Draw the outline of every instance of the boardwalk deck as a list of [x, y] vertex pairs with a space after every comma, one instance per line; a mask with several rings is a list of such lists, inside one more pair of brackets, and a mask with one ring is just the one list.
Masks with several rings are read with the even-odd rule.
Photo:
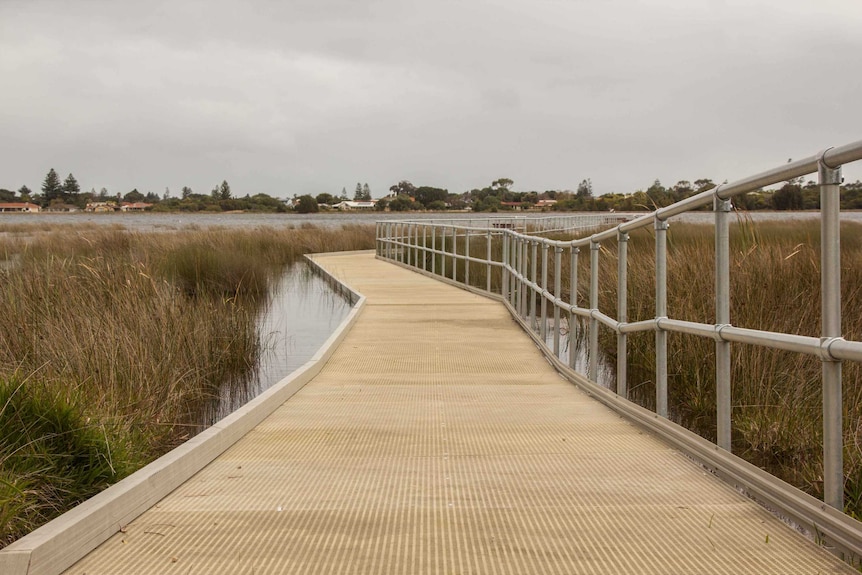
[[318, 263], [368, 297], [364, 313], [320, 374], [269, 418], [184, 485], [66, 572], [72, 574], [443, 573], [853, 573], [849, 567], [805, 539], [671, 448], [593, 400], [557, 375], [500, 304], [363, 255], [317, 255]]

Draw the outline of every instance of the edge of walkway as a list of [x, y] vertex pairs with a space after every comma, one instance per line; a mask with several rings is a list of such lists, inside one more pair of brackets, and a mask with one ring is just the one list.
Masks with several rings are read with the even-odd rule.
[[561, 361], [543, 345], [540, 338], [517, 313], [510, 303], [501, 296], [378, 255], [379, 259], [501, 303], [562, 377], [604, 405], [667, 442], [723, 481], [763, 507], [793, 528], [803, 536], [836, 555], [855, 568], [862, 569], [862, 523], [825, 503], [681, 426], [593, 382]]
[[[194, 475], [266, 418], [318, 374], [351, 329], [365, 306], [365, 297], [330, 274], [310, 256], [304, 256], [307, 263], [319, 273], [339, 292], [351, 301], [353, 309], [309, 361], [240, 408], [197, 435], [144, 467], [53, 520], [0, 550], [0, 572], [4, 575], [34, 575], [59, 573], [71, 566]], [[367, 252], [336, 252], [341, 255]]]

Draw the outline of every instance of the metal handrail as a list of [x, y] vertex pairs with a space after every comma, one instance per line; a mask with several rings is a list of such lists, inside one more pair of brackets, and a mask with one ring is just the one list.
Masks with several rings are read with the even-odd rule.
[[[673, 204], [573, 240], [560, 241], [526, 233], [528, 218], [519, 218], [522, 228], [493, 224], [493, 219], [486, 220], [486, 227], [460, 227], [452, 221], [394, 220], [377, 222], [377, 255], [470, 286], [470, 266], [485, 266], [487, 279], [484, 291], [492, 291], [492, 269], [502, 274], [501, 288], [496, 292], [517, 316], [533, 327], [538, 321], [546, 350], [560, 359], [559, 332], [560, 318], [564, 316], [572, 325], [578, 317], [590, 322], [588, 379], [597, 381], [598, 327], [600, 323], [617, 334], [617, 394], [627, 398], [626, 339], [630, 333], [654, 330], [656, 339], [656, 414], [667, 418], [667, 334], [675, 331], [716, 340], [717, 445], [724, 450], [731, 450], [730, 343], [745, 343], [817, 356], [822, 360], [824, 439], [824, 502], [843, 511], [843, 452], [841, 388], [841, 361], [862, 361], [862, 342], [844, 340], [841, 332], [839, 198], [842, 165], [862, 159], [862, 140], [832, 149], [705, 191]], [[812, 173], [818, 172], [821, 200], [821, 284], [822, 330], [819, 338], [736, 327], [730, 324], [729, 214], [733, 197]], [[670, 218], [712, 204], [715, 217], [716, 314], [714, 325], [667, 318], [667, 223]], [[627, 322], [627, 288], [626, 247], [629, 232], [651, 226], [655, 229], [656, 310], [653, 320]], [[618, 241], [617, 308], [616, 319], [598, 310], [598, 264], [601, 242]], [[590, 285], [588, 306], [577, 301], [577, 262], [582, 250], [589, 250]], [[589, 214], [542, 218], [542, 229], [577, 229], [578, 225], [590, 226]], [[565, 301], [559, 285], [561, 257], [569, 257], [571, 276], [569, 300]], [[547, 343], [545, 330], [549, 319], [548, 305], [552, 308], [555, 330], [553, 348]], [[486, 246], [483, 257], [476, 254], [475, 243], [484, 237]], [[554, 265], [555, 286], [547, 285], [549, 265]], [[501, 239], [502, 253], [492, 253], [492, 240]], [[570, 349], [574, 349], [574, 329], [569, 329]], [[569, 353], [569, 366], [574, 370], [574, 353]]]

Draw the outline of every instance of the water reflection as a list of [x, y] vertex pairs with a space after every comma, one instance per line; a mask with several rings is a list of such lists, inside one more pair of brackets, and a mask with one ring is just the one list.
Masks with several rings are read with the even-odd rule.
[[304, 264], [296, 264], [284, 274], [272, 294], [268, 304], [259, 316], [258, 323], [262, 353], [260, 361], [250, 376], [238, 382], [226, 382], [221, 389], [221, 394], [212, 410], [206, 417], [208, 426], [229, 414], [300, 367], [312, 357], [348, 314], [351, 308], [349, 301], [334, 291], [328, 283]]

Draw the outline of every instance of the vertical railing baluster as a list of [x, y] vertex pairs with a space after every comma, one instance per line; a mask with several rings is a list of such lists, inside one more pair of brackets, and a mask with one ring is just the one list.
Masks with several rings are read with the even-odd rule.
[[[715, 220], [715, 305], [717, 329], [730, 324], [730, 278], [729, 215], [731, 208], [731, 202], [720, 198], [717, 189], [714, 202]], [[718, 446], [728, 451], [732, 450], [731, 441], [732, 431], [731, 382], [731, 343], [717, 338], [715, 351], [716, 355], [716, 413], [717, 417], [716, 442]]]
[[432, 275], [436, 275], [436, 263], [437, 259], [436, 240], [436, 232], [437, 228], [436, 224], [431, 224], [431, 271]]
[[529, 307], [530, 313], [529, 320], [530, 329], [535, 332], [537, 326], [536, 297], [538, 282], [538, 240], [532, 240], [531, 261], [531, 276], [530, 274], [531, 287], [529, 297]]
[[[627, 323], [627, 248], [629, 237], [628, 233], [620, 231], [618, 235], [618, 275], [617, 298], [617, 321], [621, 324]], [[627, 334], [620, 332], [617, 336], [617, 394], [625, 398], [628, 398], [627, 373]]]
[[507, 234], [503, 233], [501, 236], [501, 250], [502, 256], [501, 260], [503, 265], [501, 269], [501, 295], [504, 300], [509, 300], [511, 306], [511, 299], [509, 289], [509, 277], [508, 266], [512, 264], [509, 260], [509, 239]]
[[[580, 248], [573, 245], [570, 249], [570, 304], [575, 308], [578, 303], [578, 256]], [[578, 317], [573, 310], [569, 316], [569, 365], [573, 370], [576, 365], [577, 354], [576, 352]]]
[[422, 261], [422, 270], [427, 272], [428, 249], [427, 240], [427, 225], [423, 223], [422, 228], [422, 241], [421, 245]]
[[[822, 341], [841, 337], [840, 234], [840, 196], [841, 168], [831, 168], [821, 159], [818, 167], [821, 201], [821, 273]], [[842, 393], [842, 363], [822, 353], [823, 404], [823, 452], [824, 502], [843, 512], [844, 504]]]
[[470, 260], [470, 242], [471, 244], [470, 230], [468, 227], [465, 231], [465, 248], [464, 283], [466, 286], [470, 286], [469, 268]]
[[486, 261], [486, 291], [490, 293], [492, 288], [492, 265], [491, 261], [492, 255], [492, 233], [490, 228], [487, 233]]
[[441, 245], [440, 250], [441, 270], [440, 274], [444, 279], [446, 276], [446, 227], [441, 225]]
[[[656, 278], [656, 293], [655, 312], [657, 321], [667, 317], [667, 235], [668, 223], [656, 217], [655, 222], [656, 237], [655, 238], [656, 252], [655, 256], [656, 260], [655, 272]], [[668, 411], [667, 367], [667, 332], [659, 328], [655, 333], [656, 359], [656, 381], [655, 385], [656, 397], [656, 413], [663, 417], [667, 417]]]
[[[591, 250], [590, 257], [590, 305], [591, 311], [597, 311], [599, 303], [598, 297], [599, 273], [599, 255], [600, 245], [598, 242], [591, 240], [590, 245]], [[597, 383], [598, 375], [598, 334], [599, 324], [597, 319], [591, 315], [589, 333], [589, 362], [588, 375], [590, 380]]]
[[548, 291], [548, 260], [549, 246], [546, 242], [542, 242], [542, 268], [541, 299], [541, 311], [540, 336], [543, 344], [547, 346], [547, 299], [546, 294]]
[[561, 255], [564, 249], [559, 246], [554, 246], [554, 323], [553, 346], [555, 357], [560, 358], [560, 325], [561, 317], [559, 303], [561, 299]]
[[457, 228], [454, 226], [452, 226], [452, 275], [451, 279], [454, 281], [457, 281], [458, 256], [457, 247]]
[[527, 271], [528, 271], [528, 248], [529, 242], [525, 239], [523, 239], [521, 248], [522, 254], [522, 277], [520, 294], [520, 316], [526, 319], [527, 315], [527, 283], [529, 279]]

